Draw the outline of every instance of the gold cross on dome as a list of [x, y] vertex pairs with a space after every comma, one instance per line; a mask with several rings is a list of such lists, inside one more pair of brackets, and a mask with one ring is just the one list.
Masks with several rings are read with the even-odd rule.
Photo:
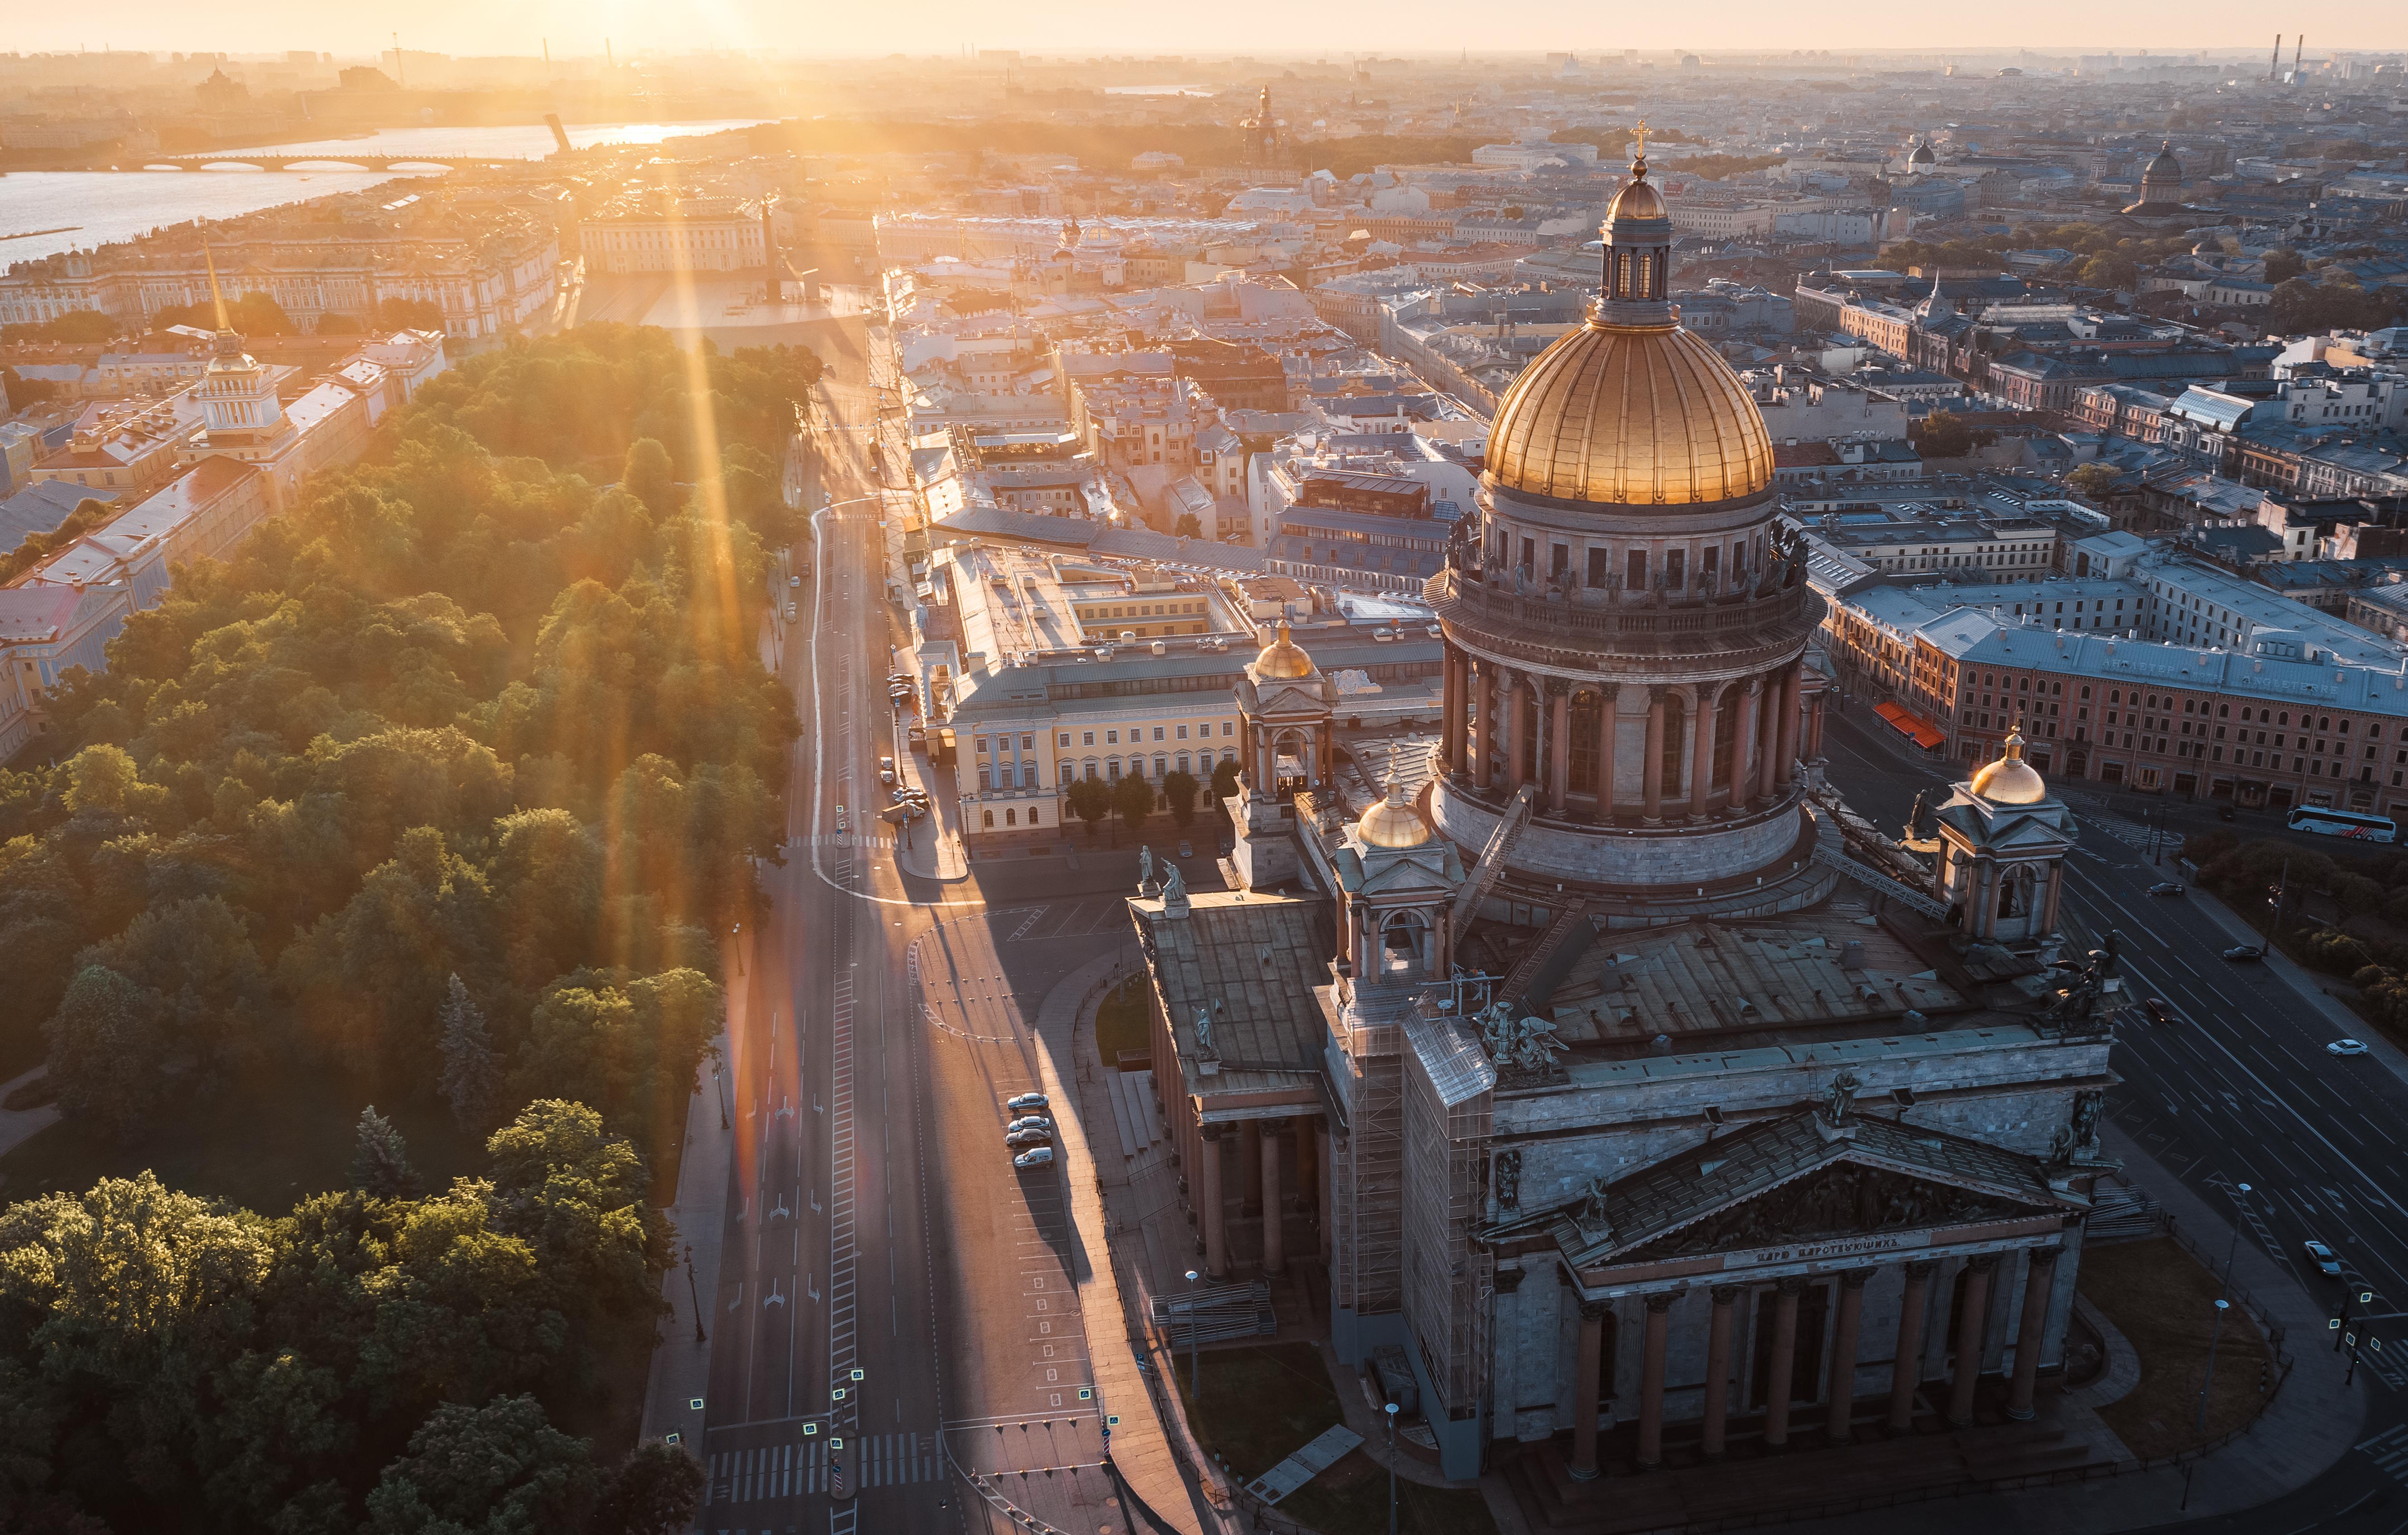
[[1645, 141], [1650, 129], [1642, 118], [1636, 124], [1632, 131], [1633, 151], [1634, 158], [1643, 160]]

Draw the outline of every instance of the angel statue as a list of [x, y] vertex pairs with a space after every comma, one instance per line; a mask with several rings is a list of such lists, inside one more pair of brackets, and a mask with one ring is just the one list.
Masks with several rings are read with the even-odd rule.
[[1218, 1053], [1212, 1039], [1212, 1023], [1211, 1011], [1208, 1008], [1200, 1006], [1197, 1009], [1193, 1026], [1197, 1054], [1199, 1059], [1217, 1059]]
[[1150, 892], [1154, 884], [1153, 860], [1149, 845], [1141, 845], [1140, 851], [1140, 893], [1144, 894]]

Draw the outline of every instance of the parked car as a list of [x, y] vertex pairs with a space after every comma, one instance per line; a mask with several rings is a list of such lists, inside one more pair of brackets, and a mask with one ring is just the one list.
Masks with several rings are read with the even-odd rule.
[[1182, 839], [1177, 845], [1177, 855], [1182, 859], [1191, 858], [1193, 854], [1193, 848], [1191, 842]]
[[2232, 946], [2222, 951], [2222, 956], [2225, 960], [2238, 963], [2261, 961], [2264, 956], [2263, 947], [2243, 944]]
[[2173, 882], [2159, 882], [2149, 886], [2148, 894], [2154, 897], [2183, 897], [2186, 893], [2185, 888], [2181, 883]]
[[2169, 1003], [2162, 998], [2151, 997], [2143, 1000], [2143, 1009], [2144, 1014], [2152, 1024], [2162, 1025], [2173, 1023], [2175, 1018]]
[[892, 784], [896, 782], [895, 762], [893, 756], [882, 755], [879, 760], [879, 778], [882, 783]]
[[1035, 1129], [1050, 1132], [1053, 1126], [1050, 1118], [1041, 1114], [1029, 1114], [1014, 1120], [1006, 1126], [1007, 1133]]
[[2236, 811], [2230, 804], [2218, 807], [2217, 816], [2220, 821], [2231, 822], [2236, 820]]
[[2355, 1056], [2369, 1054], [2369, 1048], [2364, 1042], [2352, 1039], [2344, 1039], [2327, 1044], [2328, 1053], [2339, 1056]]
[[798, 588], [801, 583], [801, 578], [799, 574], [790, 574], [789, 582], [789, 588]]
[[2310, 1263], [2321, 1273], [2329, 1277], [2339, 1277], [2344, 1273], [2341, 1262], [2331, 1249], [2319, 1240], [2309, 1238], [2303, 1243], [2303, 1251]]
[[785, 607], [784, 616], [788, 622], [794, 622], [797, 616], [797, 605], [790, 601]]
[[1016, 1113], [1045, 1109], [1049, 1107], [1049, 1100], [1046, 1095], [1040, 1092], [1031, 1092], [1015, 1096], [1006, 1101], [1005, 1108]]
[[1025, 1169], [1051, 1165], [1054, 1158], [1054, 1151], [1051, 1145], [1043, 1145], [1019, 1154], [1012, 1158], [1014, 1169]]
[[1050, 1144], [1053, 1139], [1049, 1129], [1028, 1129], [1012, 1131], [1005, 1136], [1005, 1142], [1008, 1148], [1019, 1149]]

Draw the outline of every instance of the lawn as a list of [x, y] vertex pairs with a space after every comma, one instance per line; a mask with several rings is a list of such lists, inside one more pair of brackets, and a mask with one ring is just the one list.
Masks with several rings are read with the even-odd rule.
[[2198, 1428], [2200, 1397], [2221, 1283], [2168, 1237], [2088, 1250], [2082, 1256], [2079, 1290], [2123, 1332], [2140, 1356], [2141, 1383], [2128, 1396], [2100, 1410], [2100, 1415], [2135, 1456], [2147, 1458], [2186, 1450], [2242, 1426], [2262, 1410], [2261, 1377], [2271, 1384], [2269, 1351], [2256, 1325], [2236, 1307], [2227, 1316], [2217, 1343], [2204, 1433]]
[[[1202, 1358], [1203, 1398], [1199, 1413], [1195, 1404], [1185, 1352], [1177, 1356], [1176, 1370], [1182, 1393], [1205, 1450], [1219, 1456], [1241, 1482], [1258, 1476], [1342, 1418], [1338, 1395], [1317, 1348], [1303, 1342], [1205, 1351]], [[1280, 1512], [1326, 1535], [1381, 1535], [1388, 1527], [1388, 1477], [1383, 1469], [1356, 1450], [1278, 1505]], [[1478, 1491], [1435, 1488], [1398, 1479], [1398, 1529], [1406, 1535], [1495, 1535], [1496, 1527]]]
[[1121, 1052], [1144, 1052], [1151, 1058], [1150, 1025], [1151, 1011], [1145, 978], [1141, 971], [1108, 994], [1097, 1009], [1096, 1032], [1100, 1061], [1109, 1068], [1117, 1066]]

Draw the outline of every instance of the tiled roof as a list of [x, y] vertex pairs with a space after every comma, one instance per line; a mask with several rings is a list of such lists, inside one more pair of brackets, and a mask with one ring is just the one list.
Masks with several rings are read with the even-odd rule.
[[[1316, 929], [1317, 901], [1258, 893], [1193, 892], [1186, 918], [1165, 918], [1161, 899], [1132, 898], [1129, 909], [1151, 941], [1151, 968], [1179, 1050], [1186, 1094], [1287, 1091], [1319, 1083], [1326, 1029], [1312, 991], [1327, 981], [1326, 944]], [[1209, 1078], [1199, 1071], [1194, 1023], [1198, 1008], [1213, 1011], [1212, 1040], [1221, 1069]]]

